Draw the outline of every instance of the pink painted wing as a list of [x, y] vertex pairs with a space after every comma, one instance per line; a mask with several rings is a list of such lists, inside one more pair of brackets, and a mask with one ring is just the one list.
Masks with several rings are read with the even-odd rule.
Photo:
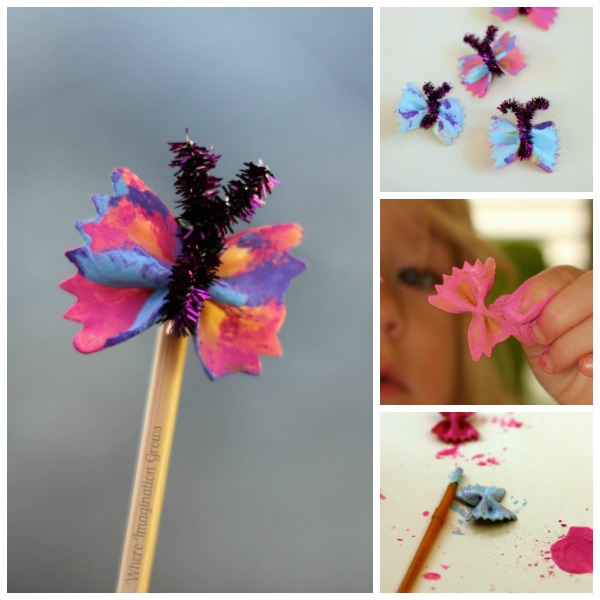
[[83, 323], [85, 327], [74, 337], [74, 346], [82, 353], [95, 352], [129, 339], [155, 323], [166, 294], [172, 266], [180, 250], [177, 223], [161, 199], [128, 168], [120, 167], [114, 170], [111, 177], [114, 189], [114, 196], [93, 195], [92, 199], [98, 214], [94, 219], [75, 223], [84, 240], [84, 245], [66, 252], [67, 258], [77, 267], [78, 273], [60, 284], [62, 289], [77, 296], [76, 303], [64, 314], [65, 318]]
[[220, 279], [210, 290], [210, 299], [204, 304], [195, 341], [196, 352], [210, 378], [214, 379], [238, 371], [256, 375], [261, 371], [260, 355], [281, 355], [283, 351], [276, 336], [285, 318], [284, 294], [294, 277], [303, 271], [307, 265], [289, 253], [290, 249], [299, 244], [302, 238], [302, 228], [296, 224], [280, 224], [246, 230], [231, 237], [221, 258], [222, 263], [218, 273]]
[[444, 419], [433, 427], [431, 431], [443, 441], [450, 443], [461, 443], [466, 441], [478, 439], [479, 435], [478, 431], [467, 421], [467, 418], [476, 413], [470, 412], [442, 412]]
[[[544, 30], [548, 30], [549, 26], [552, 24], [557, 13], [557, 8], [549, 8], [533, 7], [529, 9], [528, 18], [538, 27]], [[501, 7], [499, 8], [492, 8], [491, 12], [503, 20], [506, 21], [516, 17], [519, 13], [519, 8], [515, 7]]]
[[161, 307], [162, 297], [154, 298], [155, 290], [147, 288], [118, 288], [106, 286], [90, 281], [77, 274], [60, 283], [61, 288], [77, 296], [77, 300], [64, 314], [64, 318], [85, 324], [84, 328], [74, 337], [73, 344], [80, 353], [92, 353], [114, 345], [139, 333], [135, 325], [140, 315], [144, 315], [144, 311], [153, 306]]
[[429, 303], [447, 312], [454, 313], [474, 312], [485, 307], [485, 299], [493, 285], [496, 267], [494, 259], [488, 258], [484, 264], [478, 258], [472, 266], [466, 260], [462, 268], [453, 267], [451, 275], [442, 275], [443, 284], [435, 285], [437, 294], [429, 297]]
[[475, 96], [484, 97], [490, 87], [492, 79], [492, 74], [489, 70], [481, 57], [477, 53], [460, 57], [459, 64], [461, 81], [470, 92]]
[[496, 62], [503, 72], [512, 75], [517, 75], [521, 69], [525, 67], [524, 56], [516, 45], [516, 37], [507, 32], [502, 35], [500, 39], [495, 42], [493, 46]]
[[550, 8], [532, 7], [528, 15], [529, 19], [537, 26], [546, 31], [548, 30], [550, 25], [554, 22], [554, 19], [557, 13], [557, 8]]

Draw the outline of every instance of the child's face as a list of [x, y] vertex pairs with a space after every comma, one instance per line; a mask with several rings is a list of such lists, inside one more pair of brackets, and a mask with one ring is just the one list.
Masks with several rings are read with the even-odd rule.
[[381, 240], [380, 257], [383, 282], [380, 286], [380, 302], [381, 404], [448, 404], [454, 402], [458, 376], [459, 362], [457, 341], [458, 321], [454, 316], [432, 307], [427, 300], [428, 296], [434, 293], [434, 283], [441, 283], [441, 274], [450, 272], [453, 265], [452, 248], [448, 243], [432, 235], [425, 228], [422, 210], [416, 201], [381, 201]]

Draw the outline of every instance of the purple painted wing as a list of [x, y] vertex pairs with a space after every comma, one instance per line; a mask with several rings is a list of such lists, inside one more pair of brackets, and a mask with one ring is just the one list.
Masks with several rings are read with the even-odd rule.
[[127, 168], [119, 167], [113, 171], [111, 178], [115, 192], [113, 196], [93, 195], [92, 199], [98, 214], [91, 220], [75, 223], [84, 240], [85, 245], [66, 252], [67, 258], [77, 267], [78, 273], [61, 283], [61, 287], [77, 297], [77, 302], [64, 314], [65, 318], [83, 323], [85, 327], [74, 337], [74, 345], [81, 352], [86, 353], [98, 351], [126, 340], [154, 324], [166, 294], [171, 268], [180, 250], [177, 224], [169, 210], [155, 193]]
[[491, 13], [497, 16], [504, 21], [507, 21], [516, 17], [519, 13], [519, 9], [516, 7], [509, 7], [511, 8], [503, 7], [497, 8], [492, 8]]
[[256, 375], [260, 373], [261, 367], [259, 355], [281, 355], [282, 351], [277, 335], [285, 317], [284, 294], [292, 279], [306, 268], [305, 263], [292, 256], [288, 251], [302, 241], [302, 228], [296, 224], [279, 224], [246, 230], [231, 237], [221, 258], [222, 263], [218, 273], [220, 279], [210, 290], [210, 298], [204, 305], [195, 342], [197, 354], [210, 378], [214, 379], [238, 371]]

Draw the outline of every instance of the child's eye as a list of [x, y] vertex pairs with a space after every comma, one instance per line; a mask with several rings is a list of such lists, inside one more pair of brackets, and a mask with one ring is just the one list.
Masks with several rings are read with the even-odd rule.
[[435, 284], [443, 283], [441, 277], [431, 271], [425, 269], [407, 268], [400, 271], [398, 277], [401, 282], [421, 289], [426, 289], [433, 288]]

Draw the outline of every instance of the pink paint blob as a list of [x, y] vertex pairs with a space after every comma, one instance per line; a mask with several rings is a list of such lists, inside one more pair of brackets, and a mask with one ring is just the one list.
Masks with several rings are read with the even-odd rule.
[[593, 573], [593, 530], [588, 527], [571, 527], [566, 535], [553, 544], [550, 549], [553, 559], [557, 566], [564, 571], [574, 574]]
[[423, 573], [423, 578], [429, 580], [437, 580], [441, 579], [441, 575], [437, 573], [433, 572], [429, 572], [424, 574]]
[[442, 564], [440, 566], [446, 570], [449, 569], [450, 565], [446, 565]]
[[422, 515], [425, 517], [426, 517], [431, 513], [428, 511], [423, 511]]
[[382, 492], [380, 490], [380, 500], [385, 500], [386, 498]]

